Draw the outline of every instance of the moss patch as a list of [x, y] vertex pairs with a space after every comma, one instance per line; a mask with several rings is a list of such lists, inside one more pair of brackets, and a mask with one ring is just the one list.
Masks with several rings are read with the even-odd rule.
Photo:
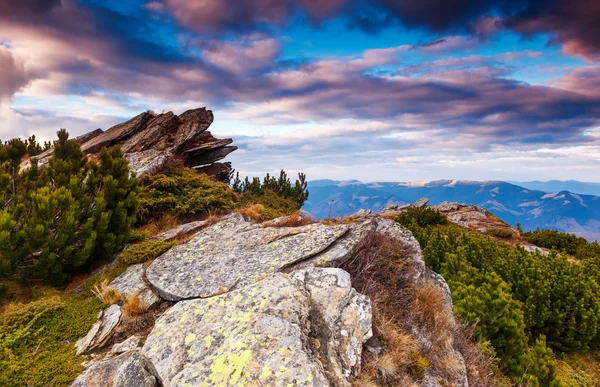
[[156, 240], [148, 240], [129, 247], [122, 252], [119, 258], [122, 263], [126, 265], [131, 265], [146, 262], [155, 258], [161, 255], [174, 246], [175, 242], [168, 242]]
[[58, 291], [53, 294], [26, 304], [10, 304], [0, 318], [0, 386], [68, 386], [83, 369], [81, 363], [84, 359], [75, 355], [74, 342], [80, 337], [86, 334], [96, 320], [96, 316], [102, 305], [95, 299], [86, 299], [79, 297], [62, 297]]

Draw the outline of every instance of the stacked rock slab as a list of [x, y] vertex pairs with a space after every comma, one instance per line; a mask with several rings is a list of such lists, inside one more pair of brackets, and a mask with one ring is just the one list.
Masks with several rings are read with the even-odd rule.
[[[205, 108], [201, 108], [186, 111], [178, 116], [171, 112], [157, 114], [150, 112], [145, 112], [105, 131], [99, 129], [76, 138], [84, 152], [89, 155], [97, 155], [103, 147], [120, 146], [129, 162], [131, 170], [135, 172], [138, 176], [157, 172], [162, 168], [174, 157], [181, 159], [189, 166], [196, 169], [202, 173], [206, 173], [222, 181], [228, 181], [231, 171], [231, 164], [219, 162], [238, 148], [230, 145], [233, 139], [217, 139], [207, 130], [214, 120], [213, 113]], [[46, 165], [52, 153], [52, 149], [37, 156], [38, 164], [41, 168]], [[29, 167], [29, 161], [25, 161], [21, 168]]]
[[[160, 316], [145, 340], [119, 343], [114, 352], [129, 351], [144, 362], [142, 368], [152, 373], [160, 386], [350, 386], [350, 378], [360, 372], [363, 344], [372, 336], [371, 305], [369, 299], [352, 288], [349, 274], [337, 267], [355, 256], [357, 250], [377, 233], [382, 233], [400, 243], [404, 257], [414, 272], [413, 280], [418, 287], [428, 282], [440, 288], [447, 296], [446, 312], [452, 315], [451, 296], [445, 280], [426, 269], [419, 244], [410, 232], [395, 222], [374, 216], [354, 223], [335, 225], [313, 224], [295, 227], [271, 227], [279, 222], [262, 225], [253, 224], [239, 214], [232, 214], [216, 224], [204, 227], [189, 240], [157, 258], [146, 268], [145, 279], [154, 293], [161, 298], [175, 303]], [[92, 382], [85, 384], [83, 380], [98, 380], [97, 375], [105, 375], [112, 365], [110, 352], [107, 360], [93, 361], [76, 385], [97, 386]], [[461, 355], [451, 344], [439, 349], [442, 355], [456, 360], [457, 374], [451, 385], [467, 386], [465, 367]], [[139, 287], [137, 268], [114, 281], [124, 289]], [[447, 381], [441, 380], [431, 371], [426, 371], [424, 380], [428, 386], [442, 386]], [[415, 327], [420, 341], [427, 345], [431, 342], [430, 333]]]

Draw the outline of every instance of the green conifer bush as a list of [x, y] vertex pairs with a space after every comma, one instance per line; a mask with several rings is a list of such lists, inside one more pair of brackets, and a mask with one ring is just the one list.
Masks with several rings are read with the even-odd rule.
[[63, 129], [58, 132], [58, 139], [54, 144], [54, 150], [47, 167], [39, 168], [35, 158], [31, 158], [31, 166], [23, 171], [18, 170], [20, 163], [27, 152], [26, 144], [19, 140], [11, 140], [0, 147], [0, 276], [15, 276], [25, 279], [47, 280], [56, 284], [64, 283], [70, 275], [95, 262], [109, 259], [122, 249], [128, 240], [135, 221], [138, 204], [138, 180], [131, 174], [121, 149], [102, 149], [98, 161], [89, 161], [76, 142]]
[[470, 324], [475, 324], [477, 337], [491, 342], [502, 367], [506, 373], [533, 386], [558, 386], [551, 358], [551, 348], [559, 352], [569, 352], [598, 347], [600, 332], [600, 296], [598, 258], [586, 260], [583, 264], [570, 261], [555, 251], [546, 256], [538, 252], [530, 253], [521, 247], [491, 240], [484, 235], [453, 225], [419, 226], [416, 220], [406, 223], [420, 243], [427, 266], [442, 275], [447, 281], [452, 291], [455, 310], [462, 320]]

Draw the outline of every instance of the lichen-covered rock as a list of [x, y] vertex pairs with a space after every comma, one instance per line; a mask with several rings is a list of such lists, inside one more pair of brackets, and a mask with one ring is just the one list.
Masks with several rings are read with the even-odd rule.
[[127, 270], [116, 278], [108, 285], [108, 289], [116, 289], [124, 300], [125, 299], [137, 295], [142, 303], [149, 308], [154, 306], [161, 302], [160, 299], [145, 282], [143, 277], [144, 273], [144, 263], [130, 266]]
[[92, 327], [86, 336], [78, 340], [75, 345], [77, 355], [80, 355], [84, 353], [103, 346], [109, 339], [113, 331], [121, 321], [122, 313], [121, 307], [115, 304], [98, 313], [98, 320]]
[[116, 344], [112, 346], [111, 352], [115, 354], [119, 354], [132, 351], [137, 349], [141, 346], [142, 338], [135, 335], [128, 338], [124, 341]]
[[152, 361], [164, 386], [192, 385], [197, 386], [261, 386], [349, 386], [349, 376], [359, 370], [363, 343], [372, 336], [370, 300], [352, 289], [349, 274], [340, 269], [328, 269], [314, 268], [297, 272], [292, 275], [277, 273], [250, 286], [211, 298], [181, 301], [162, 315], [145, 342], [142, 353]]
[[129, 164], [130, 171], [139, 176], [156, 173], [163, 169], [166, 164], [174, 155], [169, 151], [161, 151], [154, 149], [148, 149], [148, 150], [132, 153], [124, 154]]
[[71, 385], [71, 387], [153, 387], [158, 386], [156, 378], [153, 374], [153, 368], [146, 358], [136, 352], [128, 352], [119, 356], [104, 360], [93, 362], [89, 365], [83, 373], [79, 375]]
[[297, 262], [310, 258], [322, 252], [348, 231], [349, 225], [329, 226], [315, 224], [299, 227], [264, 228], [252, 224], [236, 214], [212, 226], [203, 229], [188, 242], [173, 248], [155, 260], [146, 270], [147, 279], [162, 298], [173, 301], [201, 297], [208, 297], [229, 291], [235, 287], [242, 287], [253, 283], [267, 275], [278, 271]]
[[372, 314], [370, 300], [352, 289], [350, 275], [341, 269], [331, 268], [315, 268], [295, 272], [291, 274], [303, 283], [305, 288], [309, 293], [311, 304], [311, 334], [319, 343], [317, 350], [326, 361], [324, 363], [325, 371], [332, 384], [338, 386], [350, 386], [349, 377], [360, 370], [363, 343], [372, 337]]
[[329, 386], [322, 366], [310, 350], [308, 340], [310, 305], [309, 296], [298, 281], [285, 274], [277, 273], [253, 285], [219, 296], [206, 299], [198, 299], [179, 302], [161, 316], [145, 342], [142, 353], [152, 361], [164, 386], [245, 386], [252, 385], [275, 386]]
[[528, 252], [533, 253], [537, 252], [543, 255], [549, 255], [549, 252], [537, 246], [531, 245], [522, 245], [523, 248]]
[[208, 221], [204, 220], [202, 221], [197, 221], [184, 224], [172, 229], [159, 234], [153, 237], [153, 239], [165, 241], [171, 241], [175, 239], [180, 236], [187, 236], [191, 235], [195, 233], [207, 225], [208, 225]]

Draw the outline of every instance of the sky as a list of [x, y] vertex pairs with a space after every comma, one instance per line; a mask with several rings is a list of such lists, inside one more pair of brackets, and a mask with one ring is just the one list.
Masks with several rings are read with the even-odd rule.
[[147, 110], [180, 112], [204, 106], [214, 111], [215, 121], [209, 130], [218, 137], [232, 137], [239, 149], [227, 158], [241, 175], [260, 176], [283, 168], [289, 172], [305, 172], [310, 180], [321, 178], [396, 181], [420, 181], [442, 179], [499, 180], [566, 180], [599, 181], [600, 153], [600, 0], [159, 0], [155, 1], [47, 0], [0, 0], [0, 140], [36, 134], [39, 140], [52, 140], [60, 127], [76, 136], [100, 127], [105, 129]]

